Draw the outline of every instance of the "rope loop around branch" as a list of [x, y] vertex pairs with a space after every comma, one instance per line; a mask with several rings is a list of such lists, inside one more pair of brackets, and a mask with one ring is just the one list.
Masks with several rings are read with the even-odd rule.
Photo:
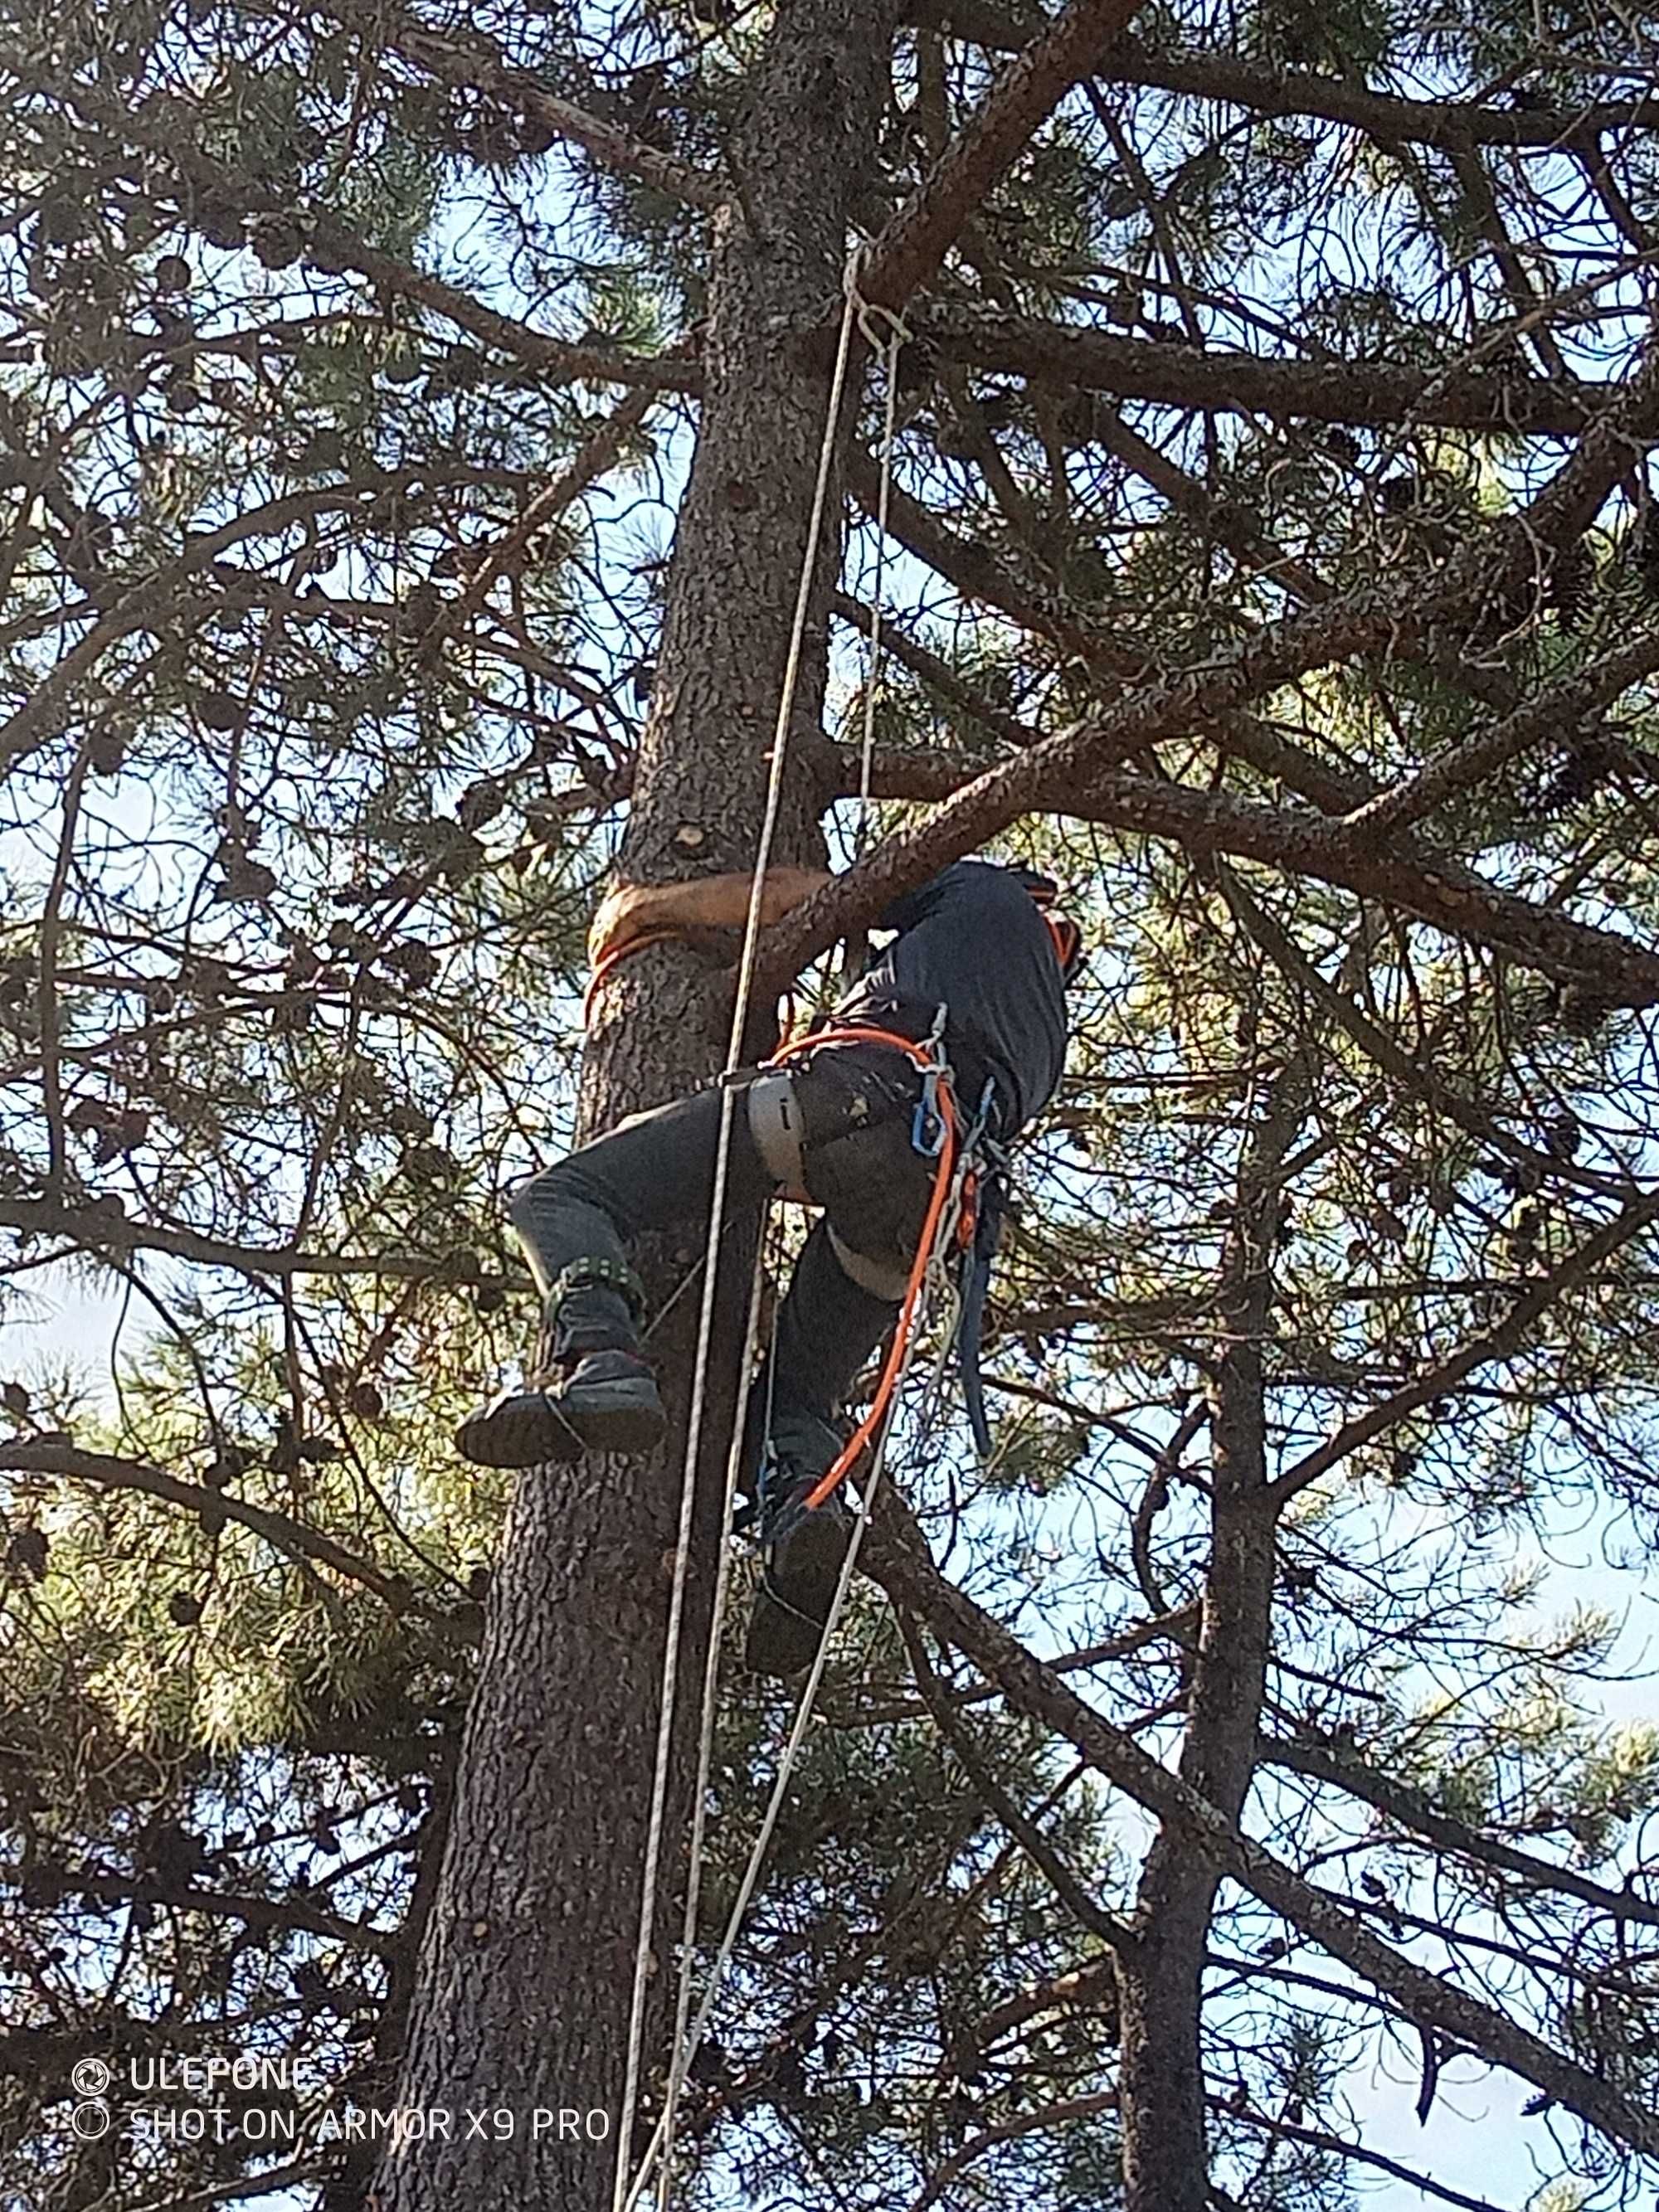
[[[843, 275], [844, 292], [853, 309], [856, 327], [873, 352], [880, 352], [890, 346], [898, 347], [910, 342], [914, 337], [901, 312], [865, 298], [859, 280], [868, 251], [861, 246], [848, 254]], [[887, 325], [885, 332], [878, 331], [878, 324]]]

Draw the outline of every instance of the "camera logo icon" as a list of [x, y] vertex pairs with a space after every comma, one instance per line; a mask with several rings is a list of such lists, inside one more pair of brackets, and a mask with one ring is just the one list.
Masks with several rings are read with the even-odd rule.
[[77, 2136], [88, 2141], [97, 2140], [107, 2134], [112, 2124], [112, 2116], [109, 2106], [100, 2102], [83, 2102], [74, 2108], [71, 2116], [71, 2127]]
[[100, 2059], [88, 2057], [77, 2061], [72, 2069], [70, 2078], [73, 2087], [81, 2097], [100, 2098], [109, 2087], [112, 2078], [110, 2068]]

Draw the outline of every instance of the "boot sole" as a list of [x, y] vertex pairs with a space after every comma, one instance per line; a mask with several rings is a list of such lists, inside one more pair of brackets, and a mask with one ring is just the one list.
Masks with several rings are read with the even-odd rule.
[[456, 1446], [461, 1455], [475, 1464], [517, 1470], [547, 1463], [567, 1464], [587, 1452], [640, 1455], [653, 1450], [665, 1432], [666, 1420], [659, 1404], [639, 1402], [636, 1392], [630, 1392], [629, 1402], [606, 1405], [602, 1384], [577, 1401], [526, 1393], [468, 1420], [457, 1433]]
[[584, 1449], [599, 1453], [610, 1452], [629, 1455], [643, 1455], [655, 1449], [667, 1431], [665, 1417], [659, 1406], [623, 1405], [609, 1407], [600, 1405], [571, 1405], [566, 1401], [563, 1417], [580, 1438]]
[[851, 1523], [844, 1516], [820, 1510], [807, 1514], [791, 1533], [781, 1555], [764, 1577], [754, 1604], [745, 1644], [744, 1662], [753, 1672], [787, 1676], [806, 1669], [817, 1655], [853, 1534]]
[[520, 1470], [546, 1463], [567, 1464], [579, 1457], [585, 1448], [583, 1437], [545, 1401], [526, 1395], [524, 1399], [490, 1408], [466, 1421], [457, 1432], [454, 1443], [461, 1456], [474, 1464], [498, 1469]]

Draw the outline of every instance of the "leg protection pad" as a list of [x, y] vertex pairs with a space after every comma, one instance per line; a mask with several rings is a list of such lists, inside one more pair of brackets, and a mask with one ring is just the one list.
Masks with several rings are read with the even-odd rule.
[[764, 1070], [745, 1090], [744, 1102], [750, 1133], [763, 1165], [785, 1195], [799, 1202], [806, 1202], [803, 1153], [804, 1122], [793, 1076], [786, 1069]]

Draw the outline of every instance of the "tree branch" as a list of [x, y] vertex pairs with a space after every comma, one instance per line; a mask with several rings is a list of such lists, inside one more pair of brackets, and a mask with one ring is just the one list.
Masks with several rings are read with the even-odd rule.
[[933, 307], [911, 318], [915, 332], [947, 357], [1036, 383], [1103, 392], [1117, 398], [1209, 413], [1247, 413], [1392, 428], [1413, 423], [1564, 438], [1585, 432], [1610, 403], [1608, 386], [1571, 387], [1539, 378], [1503, 377], [1463, 368], [1426, 373], [1379, 364], [1266, 358], [1240, 350], [1150, 341], [1092, 327], [1057, 325], [1034, 319]]
[[184, 1482], [149, 1466], [50, 1439], [13, 1439], [0, 1443], [0, 1469], [92, 1481], [105, 1488], [139, 1492], [196, 1512], [212, 1512], [243, 1524], [289, 1558], [324, 1565], [347, 1579], [368, 1587], [395, 1611], [425, 1610], [404, 1581], [387, 1575], [325, 1534], [278, 1512], [251, 1504], [228, 1492]]
[[[1364, 131], [1381, 143], [1412, 141], [1451, 149], [1480, 144], [1552, 151], [1601, 131], [1659, 126], [1659, 99], [1595, 104], [1576, 109], [1501, 108], [1471, 100], [1419, 101], [1382, 94], [1309, 70], [1248, 63], [1229, 54], [1199, 52], [1159, 53], [1127, 34], [1113, 45], [1098, 73], [1117, 83], [1172, 91], [1273, 117], [1310, 116]], [[907, 0], [904, 20], [998, 52], [1018, 52], [1042, 27], [1041, 16], [1024, 18], [981, 0]]]
[[1473, 872], [1422, 858], [1334, 848], [1326, 820], [1297, 809], [1272, 809], [1146, 776], [1103, 774], [1102, 769], [1235, 708], [1262, 689], [1378, 643], [1406, 624], [1376, 595], [1364, 595], [1293, 617], [1257, 635], [1209, 665], [1148, 685], [1136, 696], [1044, 739], [954, 790], [921, 823], [891, 837], [760, 937], [762, 983], [780, 988], [817, 953], [1026, 812], [1050, 810], [1180, 842], [1190, 853], [1223, 852], [1320, 878], [1406, 910], [1453, 935], [1474, 937], [1540, 973], [1590, 982], [1610, 1002], [1641, 1006], [1659, 1002], [1659, 956], [1617, 933], [1567, 917], [1487, 884]]
[[[45, 1201], [0, 1199], [0, 1225], [26, 1236], [62, 1236], [87, 1250], [154, 1251], [258, 1277], [372, 1275], [398, 1281], [447, 1283], [475, 1287], [486, 1283], [526, 1289], [532, 1286], [528, 1274], [507, 1278], [489, 1271], [457, 1269], [449, 1259], [425, 1260], [392, 1254], [322, 1254], [291, 1245], [266, 1247], [237, 1245], [188, 1231], [134, 1221], [93, 1203], [79, 1208], [54, 1206]], [[594, 793], [583, 789], [582, 803], [594, 804]]]
[[1574, 1167], [1530, 1146], [1414, 1059], [1392, 1036], [1316, 968], [1274, 917], [1259, 903], [1234, 873], [1230, 881], [1229, 899], [1247, 933], [1298, 990], [1323, 1008], [1367, 1057], [1405, 1091], [1420, 1097], [1470, 1135], [1541, 1174], [1571, 1175], [1582, 1186], [1615, 1198], [1626, 1195], [1629, 1186], [1613, 1178]]
[[395, 1959], [401, 1947], [399, 1938], [331, 1913], [298, 1899], [285, 1901], [237, 1896], [153, 1880], [95, 1875], [51, 1863], [33, 1871], [33, 1878], [47, 1877], [66, 1896], [83, 1896], [106, 1905], [149, 1905], [236, 1920], [252, 1929], [277, 1933], [302, 1932], [330, 1937], [354, 1949]]
[[965, 2143], [945, 2160], [909, 2207], [909, 2212], [928, 2212], [978, 2157], [998, 2145], [1044, 2130], [1070, 2126], [1079, 2120], [1115, 2109], [1119, 2093], [1113, 2088], [1066, 2100], [996, 2123]]
[[1107, 60], [1113, 80], [1236, 106], [1262, 116], [1307, 115], [1363, 130], [1380, 143], [1414, 141], [1449, 149], [1480, 143], [1549, 151], [1603, 130], [1659, 127], [1659, 99], [1587, 105], [1578, 109], [1503, 109], [1467, 100], [1419, 101], [1378, 93], [1312, 71], [1285, 65], [1250, 64], [1231, 55], [1156, 53], [1139, 41], [1126, 37], [1113, 48]]
[[[896, 482], [890, 483], [886, 520], [889, 534], [953, 585], [963, 598], [995, 606], [1014, 621], [1105, 675], [1126, 678], [1146, 674], [1146, 656], [1127, 651], [1097, 632], [1076, 622], [1063, 607], [1042, 605], [988, 550], [946, 528], [924, 505], [910, 497]], [[879, 480], [876, 461], [856, 446], [849, 453], [847, 474], [849, 488], [872, 520], [878, 514]]]
[[[365, 277], [386, 297], [406, 296], [482, 342], [562, 380], [625, 384], [653, 390], [696, 391], [700, 375], [691, 360], [668, 356], [655, 359], [620, 355], [605, 347], [574, 345], [490, 308], [461, 289], [365, 243], [357, 232], [324, 209], [305, 209], [313, 243], [332, 264]], [[254, 214], [295, 212], [281, 197], [216, 162], [182, 135], [176, 110], [169, 103], [161, 113], [150, 113], [151, 102], [131, 109], [100, 97], [82, 83], [51, 88], [89, 122], [156, 155], [196, 190]]]
[[1071, 0], [997, 79], [980, 108], [944, 149], [920, 185], [869, 246], [857, 278], [863, 298], [875, 305], [896, 309], [935, 273], [964, 223], [1073, 86], [1093, 68], [1135, 11], [1140, 0]]
[[538, 494], [531, 498], [512, 529], [482, 550], [483, 556], [459, 596], [447, 605], [422, 642], [424, 650], [435, 652], [442, 640], [453, 637], [479, 611], [497, 577], [524, 552], [534, 535], [548, 527], [605, 472], [615, 465], [629, 436], [641, 426], [656, 396], [647, 390], [631, 391], [611, 413], [601, 420]]
[[1120, 775], [1085, 782], [1068, 797], [1058, 778], [1039, 803], [1082, 818], [1176, 841], [1190, 853], [1224, 853], [1337, 884], [1367, 898], [1399, 908], [1451, 935], [1483, 942], [1524, 967], [1565, 980], [1587, 981], [1611, 1003], [1644, 1006], [1659, 1002], [1659, 954], [1613, 931], [1566, 916], [1487, 883], [1471, 870], [1412, 853], [1331, 851], [1327, 821], [1298, 808], [1273, 809], [1148, 778]]
[[[882, 653], [890, 655], [935, 694], [982, 726], [1012, 750], [1024, 750], [1033, 741], [1036, 732], [979, 695], [943, 659], [884, 618], [880, 634]], [[832, 613], [868, 638], [872, 626], [872, 611], [847, 593], [837, 592], [830, 601]]]
[[1421, 1406], [1440, 1397], [1482, 1366], [1512, 1356], [1522, 1347], [1540, 1316], [1595, 1273], [1603, 1261], [1659, 1218], [1659, 1188], [1631, 1201], [1586, 1239], [1551, 1273], [1516, 1301], [1505, 1320], [1466, 1343], [1460, 1350], [1352, 1421], [1277, 1478], [1266, 1495], [1276, 1510], [1376, 1436], [1382, 1434]]
[[1423, 1792], [1322, 1742], [1302, 1737], [1292, 1740], [1263, 1737], [1257, 1753], [1264, 1762], [1321, 1780], [1371, 1806], [1443, 1850], [1461, 1854], [1510, 1874], [1532, 1889], [1567, 1895], [1621, 1921], [1659, 1927], [1659, 1905], [1628, 1890], [1617, 1891], [1482, 1833], [1438, 1809]]
[[1626, 689], [1659, 669], [1659, 632], [1603, 656], [1577, 674], [1544, 688], [1496, 724], [1460, 744], [1446, 749], [1415, 776], [1378, 794], [1333, 825], [1332, 836], [1374, 844], [1415, 824], [1456, 794], [1468, 789], [1547, 736], [1560, 741], [1613, 703]]
[[1048, 1881], [1054, 1893], [1080, 1925], [1115, 1950], [1133, 1946], [1131, 1930], [1095, 1900], [1035, 1821], [1024, 1813], [998, 1780], [933, 1671], [915, 1621], [901, 1611], [898, 1623], [921, 1699], [988, 1808]]
[[1210, 2100], [1215, 2111], [1225, 2112], [1231, 2120], [1375, 2168], [1403, 2182], [1424, 2196], [1458, 2209], [1456, 2212], [1504, 2212], [1504, 2209], [1485, 2198], [1478, 2198], [1438, 2183], [1383, 2154], [1334, 2135], [1281, 2118], [1258, 2113], [1218, 2098]]
[[507, 65], [493, 42], [475, 30], [459, 40], [416, 24], [396, 31], [394, 49], [430, 76], [452, 87], [483, 91], [509, 102], [562, 138], [580, 145], [617, 173], [635, 177], [654, 190], [710, 211], [728, 204], [733, 198], [729, 185], [675, 159], [544, 88], [533, 76]]
[[1107, 1779], [1164, 1822], [1182, 1830], [1219, 1869], [1372, 1985], [1387, 1992], [1411, 2018], [1481, 2053], [1572, 2109], [1610, 2138], [1659, 2156], [1659, 2118], [1486, 2002], [1389, 1948], [1352, 1914], [1228, 1822], [1212, 1806], [1094, 1711], [969, 1597], [940, 1577], [911, 1527], [900, 1537], [901, 1521], [891, 1500], [881, 1528], [870, 1531], [862, 1561], [896, 1603], [917, 1612], [940, 1638], [963, 1651], [999, 1683], [1013, 1707], [1065, 1736]]

